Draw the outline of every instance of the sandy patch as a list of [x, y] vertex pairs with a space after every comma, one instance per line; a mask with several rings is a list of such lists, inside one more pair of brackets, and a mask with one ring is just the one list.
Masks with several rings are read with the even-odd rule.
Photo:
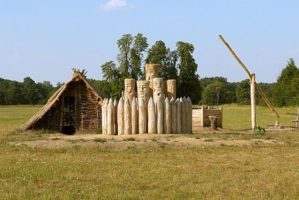
[[18, 146], [23, 145], [34, 148], [47, 148], [51, 149], [68, 148], [76, 146], [84, 147], [88, 147], [97, 146], [108, 148], [125, 149], [132, 147], [142, 147], [146, 146], [155, 147], [164, 146], [175, 147], [185, 147], [226, 146], [244, 146], [260, 144], [280, 144], [282, 143], [275, 140], [255, 139], [225, 139], [217, 138], [217, 134], [212, 138], [197, 138], [190, 135], [170, 135], [166, 134], [160, 135], [152, 135], [146, 134], [140, 135], [118, 136], [114, 136], [91, 134], [80, 134], [68, 136], [68, 135], [57, 134], [53, 134], [43, 138], [31, 141], [26, 141], [12, 142], [9, 144]]

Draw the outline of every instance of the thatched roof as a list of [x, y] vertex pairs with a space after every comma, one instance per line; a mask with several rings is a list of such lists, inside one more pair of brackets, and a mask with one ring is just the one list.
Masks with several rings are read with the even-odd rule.
[[37, 123], [49, 110], [59, 99], [60, 97], [68, 87], [70, 84], [70, 83], [81, 80], [85, 83], [86, 87], [96, 96], [100, 103], [103, 99], [103, 95], [99, 95], [98, 93], [92, 86], [88, 81], [85, 75], [85, 71], [84, 70], [80, 72], [79, 70], [73, 69], [73, 75], [71, 79], [63, 85], [56, 91], [54, 93], [48, 100], [46, 104], [22, 126], [22, 130], [25, 131], [29, 129]]

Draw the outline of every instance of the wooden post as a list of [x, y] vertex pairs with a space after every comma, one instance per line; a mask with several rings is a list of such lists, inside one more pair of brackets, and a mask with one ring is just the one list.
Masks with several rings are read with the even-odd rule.
[[250, 84], [250, 88], [251, 104], [251, 118], [252, 126], [252, 130], [255, 130], [256, 126], [256, 106], [255, 91], [255, 87], [256, 83], [255, 74], [251, 74]]
[[64, 95], [61, 96], [62, 101], [61, 106], [60, 121], [59, 127], [60, 125], [60, 131], [62, 131], [63, 122], [64, 108]]

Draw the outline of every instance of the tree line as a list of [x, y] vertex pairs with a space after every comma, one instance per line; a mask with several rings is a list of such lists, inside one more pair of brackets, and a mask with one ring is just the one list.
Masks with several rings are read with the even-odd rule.
[[[124, 78], [144, 79], [144, 64], [148, 63], [161, 64], [160, 78], [169, 79], [177, 79], [177, 92], [178, 96], [190, 96], [193, 103], [197, 104], [216, 105], [229, 103], [250, 104], [250, 87], [249, 80], [245, 80], [235, 83], [228, 82], [226, 78], [222, 77], [200, 78], [197, 72], [198, 65], [193, 56], [194, 50], [194, 46], [188, 42], [178, 41], [176, 44], [176, 49], [172, 50], [166, 46], [164, 42], [160, 40], [156, 41], [150, 48], [146, 37], [139, 33], [137, 35], [125, 34], [116, 42], [120, 52], [117, 56], [117, 64], [113, 61], [108, 61], [101, 66], [103, 76], [107, 80], [98, 83], [108, 96], [118, 98], [123, 90], [124, 87], [123, 82]], [[274, 105], [278, 106], [299, 105], [299, 100], [298, 94], [299, 90], [298, 68], [294, 60], [290, 59], [287, 65], [278, 78], [277, 83], [260, 83], [261, 87], [267, 96]], [[263, 100], [256, 94], [256, 100], [258, 104], [263, 105]]]
[[132, 78], [138, 80], [144, 79], [145, 76], [144, 71], [144, 66], [146, 63], [161, 64], [160, 76], [164, 79], [177, 79], [177, 94], [180, 96], [189, 96], [192, 100], [196, 102], [200, 100], [201, 89], [199, 81], [199, 76], [197, 73], [198, 66], [193, 57], [194, 47], [192, 44], [181, 41], [176, 42], [176, 49], [172, 50], [166, 46], [164, 42], [160, 40], [155, 42], [150, 48], [146, 37], [139, 33], [134, 36], [130, 34], [125, 34], [116, 42], [119, 49], [119, 52], [117, 56], [117, 64], [113, 61], [108, 61], [101, 66], [103, 76], [107, 82], [104, 84], [109, 85], [109, 91], [107, 91], [110, 97], [119, 98], [124, 87], [123, 83], [125, 78]]
[[[114, 98], [119, 98], [124, 90], [124, 78], [131, 78], [140, 80], [145, 78], [145, 72], [144, 65], [147, 63], [161, 64], [160, 77], [166, 79], [173, 79], [177, 80], [177, 96], [189, 96], [194, 104], [215, 105], [235, 103], [242, 104], [250, 104], [250, 87], [249, 80], [245, 80], [238, 82], [228, 82], [225, 77], [218, 77], [200, 78], [197, 72], [198, 65], [193, 56], [194, 50], [194, 46], [188, 42], [178, 41], [176, 44], [176, 49], [172, 50], [161, 40], [156, 41], [150, 48], [146, 37], [140, 33], [135, 35], [125, 34], [117, 41], [119, 52], [117, 56], [117, 62], [109, 61], [100, 66], [105, 80], [89, 80], [99, 93]], [[35, 83], [29, 76], [21, 82], [6, 80], [0, 78], [0, 104], [44, 104], [48, 98], [61, 84], [54, 88], [49, 82], [39, 83]], [[275, 83], [259, 83], [264, 92], [273, 104], [277, 106], [288, 106], [299, 105], [299, 70], [293, 59], [290, 59]], [[264, 105], [262, 99], [256, 94], [258, 104]]]
[[25, 77], [27, 78], [24, 78], [23, 82], [13, 81], [5, 79], [0, 78], [0, 105], [6, 105], [29, 104], [34, 105], [39, 104], [44, 104], [47, 100], [49, 96], [53, 93], [56, 88], [51, 85], [50, 82], [45, 81], [44, 83], [37, 83], [29, 77]]

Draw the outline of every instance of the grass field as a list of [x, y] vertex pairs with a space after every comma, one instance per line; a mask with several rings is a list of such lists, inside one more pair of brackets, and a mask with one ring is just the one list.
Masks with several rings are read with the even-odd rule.
[[[16, 130], [24, 121], [40, 108], [38, 107], [26, 106], [0, 106], [0, 199], [299, 199], [299, 131], [268, 133], [264, 135], [257, 135], [251, 132], [239, 130], [250, 127], [249, 106], [224, 105], [224, 126], [230, 130], [214, 134], [208, 131], [185, 136], [152, 137], [149, 142], [142, 142], [139, 136], [121, 139], [100, 137], [96, 140], [89, 141], [83, 140], [67, 141], [73, 145], [66, 147], [54, 148], [32, 147], [25, 145], [12, 145], [18, 143], [43, 140], [57, 142], [61, 140], [57, 134], [49, 140], [52, 135], [45, 133], [22, 134]], [[258, 124], [262, 126], [273, 124], [275, 120], [269, 111], [264, 108], [258, 107]], [[297, 110], [293, 108], [283, 108], [279, 109], [282, 125], [289, 125], [294, 116], [286, 114]], [[172, 144], [180, 143], [179, 138], [184, 138], [189, 141], [201, 141], [200, 145], [182, 146], [169, 145], [168, 141], [172, 140]], [[250, 145], [227, 145], [232, 141], [251, 141]], [[113, 148], [113, 144], [133, 144], [120, 148]], [[220, 145], [210, 145], [216, 141], [221, 141]], [[146, 145], [152, 143], [157, 145]]]

